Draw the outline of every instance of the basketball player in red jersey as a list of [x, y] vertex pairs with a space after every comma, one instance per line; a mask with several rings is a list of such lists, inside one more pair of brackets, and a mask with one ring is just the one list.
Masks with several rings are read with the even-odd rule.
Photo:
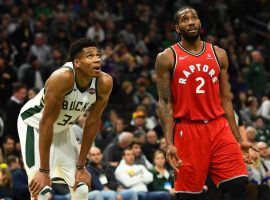
[[[156, 59], [157, 86], [159, 98], [158, 113], [160, 118], [160, 122], [166, 138], [168, 146], [167, 159], [176, 172], [175, 185], [176, 197], [181, 200], [192, 199], [204, 199], [202, 191], [208, 173], [218, 188], [223, 192], [229, 193], [232, 200], [241, 200], [246, 199], [246, 185], [248, 181], [246, 168], [244, 162], [251, 163], [248, 152], [252, 145], [242, 139], [235, 122], [228, 81], [227, 77], [228, 59], [225, 51], [217, 46], [202, 41], [199, 34], [201, 26], [196, 10], [190, 7], [186, 7], [177, 11], [175, 15], [175, 29], [181, 38], [181, 42], [175, 44], [158, 55]], [[243, 160], [242, 152], [244, 156]]]

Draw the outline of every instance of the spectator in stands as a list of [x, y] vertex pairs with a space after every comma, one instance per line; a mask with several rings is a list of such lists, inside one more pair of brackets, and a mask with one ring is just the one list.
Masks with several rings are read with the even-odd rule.
[[14, 155], [10, 155], [7, 159], [7, 163], [11, 171], [13, 187], [12, 186], [13, 195], [14, 199], [19, 200], [23, 200], [28, 199], [30, 198], [30, 194], [28, 186], [28, 180], [27, 175], [24, 169], [22, 169], [20, 163], [19, 158]]
[[37, 88], [31, 88], [28, 90], [27, 99], [29, 100], [33, 98], [38, 94], [40, 90]]
[[257, 133], [255, 137], [255, 141], [260, 142], [258, 141], [262, 141], [270, 145], [270, 129], [265, 126], [265, 123], [263, 118], [261, 117], [257, 117], [256, 122], [255, 120], [254, 125], [256, 129], [256, 131]]
[[5, 161], [6, 161], [8, 156], [16, 154], [15, 153], [15, 142], [13, 137], [9, 135], [6, 135], [3, 140], [3, 156]]
[[116, 179], [114, 173], [114, 168], [112, 167], [107, 163], [102, 161], [103, 156], [99, 148], [93, 147], [92, 147], [89, 152], [90, 162], [87, 166], [87, 170], [91, 173], [92, 179], [92, 185], [93, 189], [95, 189], [100, 190], [105, 200], [118, 199], [122, 199], [119, 197], [121, 197], [125, 200], [137, 200], [138, 198], [137, 194], [135, 191], [123, 188]]
[[169, 195], [174, 195], [174, 185], [173, 187], [174, 179], [172, 173], [172, 171], [168, 171], [165, 167], [166, 160], [165, 159], [165, 155], [162, 151], [158, 150], [154, 153], [154, 166], [150, 171], [153, 175], [153, 182], [149, 185], [150, 191], [167, 191]]
[[131, 148], [128, 148], [124, 150], [123, 154], [123, 158], [119, 165], [116, 169], [115, 173], [117, 180], [127, 188], [133, 189], [133, 190], [138, 192], [139, 198], [141, 200], [168, 200], [171, 198], [168, 198], [168, 194], [164, 192], [148, 192], [148, 190], [147, 185], [153, 181], [153, 175], [142, 165], [138, 165], [134, 164], [135, 158], [134, 154]]
[[264, 142], [258, 142], [257, 147], [258, 145], [259, 152], [263, 166], [264, 164], [266, 169], [267, 167], [267, 170], [265, 170], [270, 172], [270, 156], [268, 154], [268, 150], [267, 152], [268, 147], [266, 143]]
[[257, 185], [257, 198], [259, 199], [266, 200], [269, 198], [270, 192], [268, 184], [269, 184], [270, 175], [269, 171], [266, 171], [261, 161], [262, 161], [259, 153], [254, 151], [255, 150], [250, 150], [251, 156], [255, 163], [253, 165], [249, 165], [248, 167], [248, 171], [249, 179], [251, 183]]
[[45, 67], [49, 66], [52, 61], [51, 50], [51, 49], [46, 43], [45, 35], [42, 33], [37, 33], [35, 36], [35, 40], [33, 45], [31, 46], [30, 50], [30, 54], [36, 55], [37, 58], [39, 63], [41, 63], [42, 67], [44, 66]]
[[246, 108], [242, 110], [241, 115], [242, 113], [243, 121], [244, 121], [246, 125], [253, 125], [253, 121], [255, 121], [257, 115], [258, 105], [258, 101], [256, 97], [254, 96], [250, 96], [247, 100], [247, 106]]
[[262, 98], [262, 100], [263, 98], [262, 103], [257, 112], [258, 117], [259, 116], [262, 116], [265, 120], [267, 122], [267, 126], [269, 126], [270, 124], [270, 91], [267, 95]]
[[0, 163], [4, 163], [4, 158], [2, 148], [0, 148]]
[[86, 37], [96, 41], [100, 42], [104, 41], [105, 37], [105, 33], [100, 22], [98, 21], [96, 21], [94, 25], [89, 28], [86, 33]]
[[17, 125], [17, 120], [20, 110], [24, 104], [25, 103], [25, 99], [27, 94], [27, 90], [25, 85], [20, 83], [15, 83], [13, 87], [13, 94], [7, 103], [6, 107], [5, 108], [6, 117], [5, 122], [5, 126], [4, 135], [12, 135], [15, 140], [15, 142], [18, 142], [19, 140], [18, 132], [16, 127]]
[[1, 165], [0, 163], [0, 199], [8, 200], [12, 200], [13, 195], [12, 192], [12, 180], [10, 171], [7, 164], [6, 163], [2, 163]]
[[249, 67], [248, 76], [248, 83], [250, 88], [257, 97], [258, 97], [262, 96], [266, 89], [266, 74], [265, 69], [263, 63], [263, 58], [260, 52], [256, 50], [254, 51], [252, 51], [251, 54], [252, 61]]
[[149, 130], [146, 127], [146, 117], [144, 112], [142, 111], [136, 111], [132, 113], [132, 119], [131, 124], [136, 132], [136, 130], [141, 130], [145, 132]]
[[123, 132], [119, 135], [118, 140], [116, 143], [112, 143], [108, 145], [104, 151], [104, 160], [114, 167], [117, 167], [122, 158], [123, 151], [129, 146], [133, 138], [133, 137], [132, 133], [128, 132]]
[[0, 53], [0, 104], [2, 107], [3, 108], [6, 104], [8, 100], [12, 94], [13, 90], [13, 83], [17, 81], [17, 74], [14, 68], [6, 63], [4, 55]]
[[22, 73], [21, 80], [29, 88], [36, 87], [34, 88], [42, 89], [44, 86], [45, 82], [48, 77], [48, 71], [47, 73], [41, 70], [41, 64], [38, 60], [37, 56], [33, 54], [34, 55], [30, 55], [29, 62], [29, 64]]
[[154, 152], [159, 149], [159, 141], [156, 133], [153, 129], [152, 131], [148, 131], [146, 134], [146, 143], [143, 145], [142, 150], [143, 148], [143, 152], [146, 156], [149, 161], [152, 161], [153, 159]]
[[248, 142], [255, 143], [256, 129], [252, 126], [248, 126], [246, 129], [246, 134]]
[[130, 145], [130, 146], [133, 151], [135, 158], [135, 159], [134, 163], [136, 164], [145, 166], [147, 169], [151, 169], [153, 167], [152, 163], [148, 161], [145, 155], [143, 154], [142, 149], [142, 145], [139, 141], [133, 140]]

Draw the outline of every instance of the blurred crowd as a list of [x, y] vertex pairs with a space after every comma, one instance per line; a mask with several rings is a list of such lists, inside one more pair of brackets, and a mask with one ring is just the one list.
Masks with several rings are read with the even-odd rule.
[[[173, 195], [173, 173], [165, 161], [166, 143], [156, 113], [157, 92], [155, 87], [156, 75], [154, 69], [155, 58], [158, 53], [178, 41], [179, 37], [174, 30], [173, 13], [182, 6], [189, 5], [197, 9], [202, 23], [201, 35], [202, 39], [226, 49], [230, 63], [228, 72], [236, 115], [245, 138], [256, 144], [260, 152], [250, 152], [256, 164], [247, 166], [250, 180], [249, 191], [253, 199], [267, 199], [269, 194], [270, 176], [270, 31], [270, 0], [226, 0], [108, 0], [104, 1], [72, 0], [47, 1], [35, 0], [1, 0], [0, 5], [0, 136], [1, 142], [0, 163], [0, 199], [29, 199], [27, 180], [21, 159], [17, 128], [17, 119], [20, 109], [27, 100], [33, 98], [44, 85], [51, 73], [63, 65], [68, 59], [68, 48], [71, 43], [82, 36], [96, 40], [102, 53], [102, 70], [110, 74], [114, 80], [114, 88], [100, 127], [100, 132], [95, 141], [95, 147], [91, 148], [87, 168], [92, 173], [92, 190], [89, 194], [89, 199], [127, 200], [140, 199], [170, 199]], [[54, 184], [54, 199], [69, 199], [68, 189], [60, 184]], [[81, 142], [82, 130], [86, 115], [79, 118], [73, 128], [79, 143]], [[211, 192], [211, 187], [205, 186], [205, 192]]]

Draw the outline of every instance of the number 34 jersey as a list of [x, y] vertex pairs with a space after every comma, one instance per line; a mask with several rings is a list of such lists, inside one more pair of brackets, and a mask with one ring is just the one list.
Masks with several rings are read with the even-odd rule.
[[[95, 103], [96, 99], [97, 82], [97, 78], [92, 78], [89, 88], [85, 91], [80, 91], [76, 84], [76, 80], [72, 89], [66, 96], [65, 96], [60, 113], [58, 118], [54, 124], [54, 133], [61, 132], [68, 128], [73, 124], [74, 124], [77, 119], [88, 111], [93, 103]], [[34, 98], [30, 100], [25, 104], [21, 110], [20, 115], [26, 124], [36, 129], [39, 129], [39, 123], [41, 119], [43, 113], [44, 107], [44, 103], [45, 89], [43, 88]], [[74, 80], [75, 80], [75, 73], [72, 63], [68, 62], [63, 65], [63, 67], [71, 68], [74, 74]]]
[[220, 66], [213, 45], [202, 41], [202, 50], [196, 54], [189, 51], [182, 46], [181, 43], [177, 43], [170, 47], [173, 51], [175, 56], [175, 60], [172, 78], [171, 87], [173, 102], [174, 118], [178, 118], [188, 120], [206, 120], [213, 119], [224, 114], [224, 109], [222, 108], [219, 90], [219, 84]]

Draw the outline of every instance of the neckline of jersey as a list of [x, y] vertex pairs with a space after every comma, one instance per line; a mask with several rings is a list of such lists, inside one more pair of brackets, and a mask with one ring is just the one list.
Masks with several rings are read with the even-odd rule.
[[201, 55], [205, 52], [206, 46], [205, 42], [203, 40], [202, 43], [202, 48], [200, 52], [196, 53], [194, 53], [186, 49], [182, 46], [181, 42], [179, 42], [177, 43], [180, 48], [185, 52], [189, 54], [197, 57]]
[[91, 78], [90, 82], [89, 80], [89, 85], [87, 87], [83, 88], [79, 86], [76, 80], [76, 77], [74, 73], [75, 79], [75, 84], [77, 89], [82, 93], [86, 92], [91, 86], [92, 84], [93, 78]]

